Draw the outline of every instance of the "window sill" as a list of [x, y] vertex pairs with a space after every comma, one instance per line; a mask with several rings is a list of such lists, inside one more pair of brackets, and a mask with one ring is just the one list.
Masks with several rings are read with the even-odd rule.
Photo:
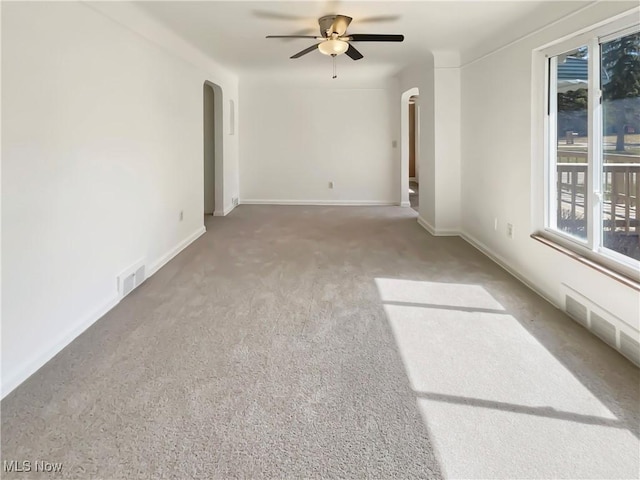
[[581, 263], [615, 280], [636, 291], [640, 292], [640, 282], [631, 276], [613, 269], [595, 260], [573, 250], [545, 236], [541, 233], [532, 233], [530, 237], [550, 247], [559, 252], [564, 254]]

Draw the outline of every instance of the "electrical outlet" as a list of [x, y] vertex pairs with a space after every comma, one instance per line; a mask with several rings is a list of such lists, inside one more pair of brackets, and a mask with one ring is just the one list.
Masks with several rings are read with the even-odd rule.
[[513, 239], [514, 235], [514, 228], [512, 224], [511, 223], [507, 223], [507, 237], [511, 239]]
[[179, 220], [182, 221], [183, 221], [184, 215], [184, 213], [181, 209], [179, 216]]
[[333, 189], [334, 187], [334, 182], [332, 181], [330, 181], [328, 185], [329, 187], [329, 189]]

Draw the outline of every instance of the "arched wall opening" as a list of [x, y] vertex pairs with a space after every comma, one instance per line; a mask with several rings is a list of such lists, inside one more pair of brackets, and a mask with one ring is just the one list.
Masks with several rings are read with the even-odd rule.
[[[409, 105], [412, 100], [419, 96], [419, 88], [413, 87], [401, 94], [401, 151], [400, 174], [400, 194], [399, 205], [405, 207], [410, 207], [409, 188], [409, 161], [411, 145], [410, 142], [410, 128]], [[415, 128], [415, 160], [417, 166], [419, 158], [419, 128]], [[416, 107], [416, 115], [418, 111]]]
[[220, 216], [224, 214], [223, 190], [224, 186], [223, 151], [223, 93], [221, 87], [209, 81], [205, 81], [203, 87], [203, 147], [204, 152], [203, 169], [204, 190], [203, 194], [204, 214]]

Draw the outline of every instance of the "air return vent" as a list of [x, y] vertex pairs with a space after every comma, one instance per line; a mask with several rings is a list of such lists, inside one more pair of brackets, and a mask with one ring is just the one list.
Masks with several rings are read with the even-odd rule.
[[139, 261], [122, 272], [117, 278], [117, 285], [119, 297], [122, 298], [129, 294], [133, 290], [143, 283], [146, 277], [146, 270], [143, 262]]
[[640, 345], [638, 333], [633, 326], [619, 318], [564, 283], [561, 288], [565, 299], [565, 311], [571, 317], [609, 345], [617, 350], [640, 367]]
[[122, 289], [121, 296], [123, 297], [127, 295], [134, 289], [135, 285], [135, 273], [132, 274], [127, 276], [122, 279]]
[[136, 282], [135, 287], [139, 286], [146, 278], [145, 267], [145, 265], [141, 265], [140, 267], [136, 269], [135, 276], [135, 278]]
[[589, 328], [588, 319], [588, 312], [587, 307], [571, 296], [567, 294], [565, 297], [565, 309], [567, 313], [573, 318], [584, 326], [584, 327]]
[[616, 330], [613, 324], [612, 324], [603, 318], [599, 315], [592, 311], [590, 315], [591, 325], [591, 331], [604, 341], [614, 348], [617, 348], [616, 341]]
[[620, 350], [624, 355], [635, 363], [640, 366], [640, 343], [637, 338], [634, 340], [631, 336], [626, 334], [625, 332], [620, 332]]

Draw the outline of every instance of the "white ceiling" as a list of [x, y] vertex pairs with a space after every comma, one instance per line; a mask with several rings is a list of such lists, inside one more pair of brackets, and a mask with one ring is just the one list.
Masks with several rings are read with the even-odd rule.
[[354, 17], [348, 33], [389, 33], [406, 35], [404, 43], [355, 43], [365, 58], [356, 62], [343, 55], [338, 58], [338, 68], [344, 71], [357, 71], [361, 74], [392, 73], [414, 62], [425, 51], [460, 51], [463, 59], [468, 60], [489, 52], [572, 12], [594, 1], [456, 1], [325, 1], [183, 1], [139, 2], [139, 6], [216, 61], [241, 74], [284, 72], [288, 75], [316, 73], [331, 74], [331, 59], [316, 51], [295, 60], [288, 59], [291, 55], [313, 44], [314, 39], [264, 39], [268, 34], [319, 34], [317, 17], [337, 13]]

